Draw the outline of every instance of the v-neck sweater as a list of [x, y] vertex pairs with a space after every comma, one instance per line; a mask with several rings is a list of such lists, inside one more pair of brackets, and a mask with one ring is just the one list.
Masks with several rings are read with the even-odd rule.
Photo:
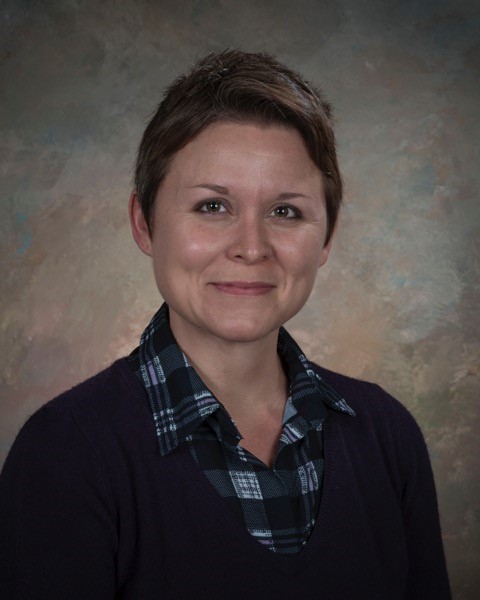
[[102, 372], [45, 405], [30, 418], [15, 441], [0, 477], [0, 597], [12, 599], [126, 600], [173, 599], [286, 599], [316, 597], [331, 600], [389, 600], [404, 599], [441, 600], [450, 598], [431, 467], [422, 434], [408, 411], [378, 386], [349, 378], [317, 367], [319, 374], [347, 400], [357, 418], [329, 409], [323, 433], [325, 465], [323, 494], [315, 526], [303, 550], [295, 556], [276, 554], [261, 546], [248, 532], [206, 478], [183, 443], [167, 456], [160, 455], [146, 391], [123, 358]]

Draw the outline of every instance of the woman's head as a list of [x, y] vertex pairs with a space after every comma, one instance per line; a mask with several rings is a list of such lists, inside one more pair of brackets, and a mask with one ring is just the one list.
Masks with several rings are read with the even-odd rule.
[[167, 90], [163, 99], [145, 131], [139, 148], [135, 171], [135, 182], [136, 194], [146, 221], [151, 230], [153, 222], [153, 209], [159, 186], [164, 179], [173, 156], [190, 141], [210, 124], [222, 121], [242, 122], [285, 126], [295, 128], [301, 135], [312, 160], [322, 173], [328, 222], [325, 243], [329, 241], [334, 229], [342, 197], [342, 182], [337, 160], [332, 120], [331, 108], [319, 90], [314, 88], [297, 73], [266, 53], [250, 53], [237, 50], [227, 50], [220, 53], [210, 54], [195, 64], [188, 73], [177, 78]]

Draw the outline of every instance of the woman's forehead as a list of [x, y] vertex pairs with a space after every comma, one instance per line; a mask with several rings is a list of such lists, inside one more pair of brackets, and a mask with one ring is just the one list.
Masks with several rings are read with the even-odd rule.
[[321, 179], [320, 172], [309, 156], [302, 138], [295, 129], [278, 126], [266, 126], [250, 123], [221, 122], [209, 125], [177, 153], [171, 161], [167, 178], [179, 185], [191, 187], [206, 183], [225, 187], [244, 186], [249, 184], [267, 186], [284, 186], [299, 185], [304, 186], [317, 185]]

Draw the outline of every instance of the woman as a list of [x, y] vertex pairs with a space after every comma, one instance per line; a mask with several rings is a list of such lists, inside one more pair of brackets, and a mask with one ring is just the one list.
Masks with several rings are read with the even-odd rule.
[[321, 95], [298, 75], [267, 55], [230, 51], [208, 56], [172, 84], [144, 133], [137, 159], [135, 185], [129, 207], [133, 236], [142, 251], [152, 258], [157, 285], [165, 302], [145, 331], [135, 352], [46, 405], [29, 420], [16, 440], [2, 474], [2, 583], [6, 598], [148, 599], [153, 598], [236, 598], [441, 599], [450, 597], [441, 541], [433, 478], [423, 438], [413, 419], [401, 405], [376, 386], [327, 371], [309, 361], [282, 326], [302, 308], [312, 289], [317, 271], [328, 259], [342, 194], [330, 108]]

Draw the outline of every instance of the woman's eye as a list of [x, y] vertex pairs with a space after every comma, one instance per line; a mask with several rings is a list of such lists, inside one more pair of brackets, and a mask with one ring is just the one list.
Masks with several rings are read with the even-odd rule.
[[281, 205], [272, 210], [273, 216], [281, 218], [290, 219], [300, 218], [300, 214], [298, 210], [288, 205]]
[[214, 213], [225, 212], [225, 207], [221, 201], [215, 200], [211, 200], [201, 204], [198, 209], [200, 212], [204, 212], [212, 214]]

